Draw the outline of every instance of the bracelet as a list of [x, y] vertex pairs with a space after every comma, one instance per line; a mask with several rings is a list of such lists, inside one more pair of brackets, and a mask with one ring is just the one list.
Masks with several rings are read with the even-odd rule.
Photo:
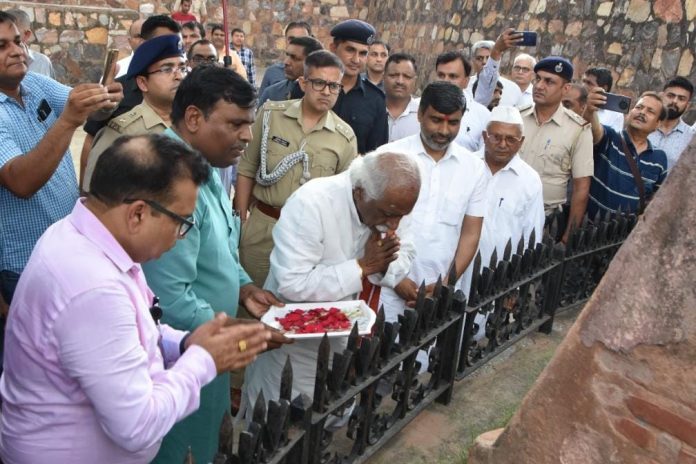
[[183, 355], [186, 349], [186, 342], [189, 337], [191, 334], [191, 332], [187, 332], [181, 340], [179, 346], [180, 355]]

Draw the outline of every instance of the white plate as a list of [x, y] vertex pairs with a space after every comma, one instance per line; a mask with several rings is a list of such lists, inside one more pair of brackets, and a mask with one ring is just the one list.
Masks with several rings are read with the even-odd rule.
[[[291, 311], [299, 309], [305, 311], [318, 308], [328, 309], [334, 307], [342, 310], [359, 308], [362, 313], [358, 316], [350, 318], [352, 324], [350, 330], [326, 332], [328, 337], [349, 336], [352, 329], [352, 325], [357, 321], [359, 334], [362, 335], [370, 334], [372, 327], [376, 320], [376, 315], [372, 309], [362, 300], [352, 300], [350, 301], [326, 302], [304, 303], [288, 303], [283, 307], [271, 306], [268, 311], [262, 316], [261, 321], [269, 326], [282, 331], [282, 327], [276, 319], [283, 317]], [[285, 335], [289, 338], [302, 339], [320, 338], [324, 336], [324, 333], [298, 334], [289, 333]]]

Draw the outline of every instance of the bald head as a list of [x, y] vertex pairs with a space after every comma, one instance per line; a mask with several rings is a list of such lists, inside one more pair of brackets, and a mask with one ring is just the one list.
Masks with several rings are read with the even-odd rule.
[[408, 155], [397, 153], [379, 153], [373, 152], [358, 158], [351, 163], [349, 171], [353, 187], [363, 189], [367, 198], [372, 200], [381, 199], [386, 190], [420, 190], [420, 174], [417, 163]]
[[129, 29], [129, 36], [128, 40], [132, 50], [135, 51], [144, 40], [142, 39], [141, 34], [142, 25], [144, 21], [143, 19], [134, 20]]
[[353, 189], [353, 198], [361, 222], [365, 225], [381, 232], [396, 230], [402, 217], [411, 212], [417, 200], [420, 189], [421, 180], [418, 166], [415, 160], [408, 155], [397, 153], [377, 153], [373, 152], [353, 160], [349, 169], [349, 173]]

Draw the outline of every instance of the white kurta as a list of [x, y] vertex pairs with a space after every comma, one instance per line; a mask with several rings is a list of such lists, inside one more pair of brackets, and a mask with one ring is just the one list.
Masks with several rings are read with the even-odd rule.
[[[280, 218], [273, 230], [274, 248], [270, 257], [270, 271], [264, 287], [286, 302], [313, 302], [346, 300], [355, 298], [362, 289], [361, 270], [356, 260], [362, 257], [371, 230], [360, 221], [352, 196], [352, 188], [348, 171], [335, 176], [313, 179], [292, 194], [283, 208]], [[253, 405], [259, 392], [263, 389], [265, 400], [278, 399], [282, 370], [287, 357], [291, 358], [293, 369], [293, 398], [302, 392], [313, 398], [317, 355], [320, 339], [302, 340], [262, 354], [246, 370], [243, 391], [245, 405]], [[414, 247], [408, 237], [408, 218], [404, 218], [399, 228], [401, 243], [399, 258], [390, 265], [387, 274], [368, 276], [373, 283], [390, 287], [401, 281], [406, 275], [414, 255]], [[346, 347], [347, 337], [330, 338], [332, 353], [341, 351]]]
[[482, 133], [486, 128], [490, 119], [490, 111], [484, 106], [477, 102], [467, 98], [466, 109], [462, 119], [460, 130], [455, 140], [455, 142], [470, 152], [478, 151], [483, 145]]
[[[424, 281], [428, 284], [435, 282], [439, 276], [446, 276], [457, 248], [465, 215], [482, 217], [485, 209], [484, 199], [487, 177], [485, 173], [485, 164], [473, 154], [454, 143], [450, 144], [445, 155], [440, 161], [436, 162], [426, 153], [419, 134], [377, 148], [378, 152], [396, 152], [410, 154], [418, 161], [421, 172], [421, 191], [417, 202], [411, 214], [411, 229], [416, 252], [416, 256], [409, 272], [408, 277], [419, 285]], [[382, 288], [380, 303], [384, 305], [386, 321], [396, 321], [399, 314], [403, 314], [405, 303], [392, 289]]]
[[389, 137], [389, 142], [395, 141], [411, 135], [418, 134], [420, 131], [420, 125], [418, 121], [418, 110], [420, 102], [420, 98], [412, 97], [408, 105], [402, 114], [394, 118], [387, 112], [388, 117]]
[[[498, 261], [502, 259], [508, 240], [512, 238], [513, 254], [521, 237], [524, 237], [526, 247], [531, 233], [535, 229], [535, 243], [539, 243], [542, 237], [545, 218], [543, 203], [542, 184], [538, 173], [516, 154], [507, 165], [493, 175], [487, 163], [485, 167], [488, 180], [485, 197], [486, 207], [479, 246], [482, 266], [488, 266], [494, 250], [497, 251]], [[472, 274], [473, 262], [461, 277], [458, 286], [468, 298]], [[483, 157], [483, 150], [475, 154]]]
[[518, 108], [522, 108], [527, 107], [533, 104], [533, 85], [530, 83], [524, 92], [522, 92], [517, 102], [514, 106]]

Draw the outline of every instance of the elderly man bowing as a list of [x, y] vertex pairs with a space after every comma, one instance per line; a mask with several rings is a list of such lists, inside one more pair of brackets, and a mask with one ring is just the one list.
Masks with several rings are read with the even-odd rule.
[[[413, 257], [413, 248], [405, 236], [403, 242], [394, 233], [402, 218], [410, 213], [418, 197], [421, 181], [417, 163], [409, 156], [395, 153], [371, 154], [353, 161], [348, 171], [335, 176], [315, 179], [302, 186], [289, 198], [273, 231], [274, 248], [270, 257], [270, 272], [264, 287], [286, 301], [303, 302], [337, 301], [354, 298], [362, 288], [365, 275], [372, 283], [391, 288], [405, 277]], [[293, 366], [293, 396], [302, 393], [313, 396], [318, 340], [298, 340], [293, 344], [264, 354], [247, 368], [243, 392], [245, 405], [252, 405], [261, 390], [266, 399], [278, 399], [282, 368], [289, 355]], [[333, 352], [345, 349], [346, 337], [331, 338]]]
[[412, 213], [415, 246], [417, 255], [408, 275], [392, 289], [384, 289], [381, 296], [387, 321], [396, 321], [407, 305], [414, 304], [419, 284], [424, 281], [429, 285], [435, 283], [439, 276], [446, 276], [452, 262], [456, 265], [457, 276], [462, 274], [476, 253], [483, 219], [485, 190], [487, 179], [483, 162], [464, 148], [453, 142], [459, 131], [465, 107], [460, 88], [450, 83], [440, 81], [429, 84], [423, 91], [418, 112], [420, 133], [380, 147], [378, 151], [406, 153], [419, 164], [423, 178], [421, 193]]

